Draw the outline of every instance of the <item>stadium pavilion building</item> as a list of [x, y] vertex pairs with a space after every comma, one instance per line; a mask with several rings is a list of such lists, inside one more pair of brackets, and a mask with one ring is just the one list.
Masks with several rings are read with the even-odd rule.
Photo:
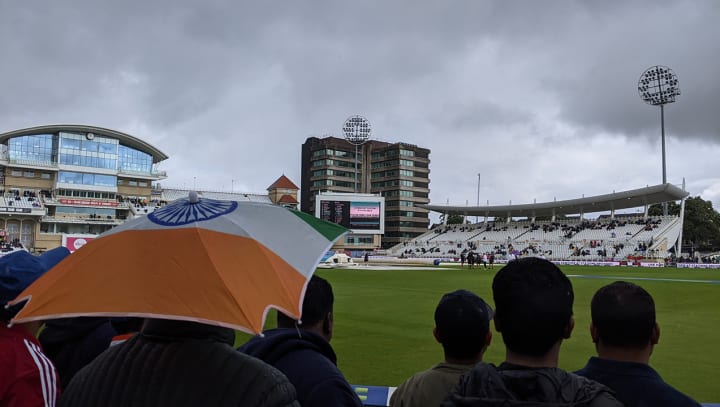
[[[410, 144], [400, 142], [394, 143], [371, 140], [359, 146], [357, 164], [355, 154], [355, 146], [343, 139], [334, 137], [308, 137], [302, 147], [301, 180], [301, 211], [315, 214], [315, 200], [320, 192], [353, 193], [381, 195], [385, 199], [384, 232], [381, 243], [381, 247], [389, 247], [425, 233], [429, 225], [429, 210], [423, 206], [429, 203], [429, 176], [430, 150]], [[351, 250], [356, 249], [363, 250], [377, 248], [378, 244], [376, 237], [359, 234], [348, 234], [345, 238], [344, 247]]]
[[20, 241], [28, 249], [42, 251], [59, 246], [66, 235], [96, 235], [120, 224], [137, 210], [143, 208], [159, 198], [152, 188], [152, 182], [166, 178], [165, 172], [157, 170], [157, 165], [169, 157], [155, 147], [126, 133], [98, 127], [79, 125], [50, 125], [23, 129], [0, 134], [0, 230], [6, 242]]
[[[553, 260], [592, 261], [636, 257], [664, 259], [672, 252], [679, 253], [682, 236], [685, 198], [689, 195], [686, 189], [668, 183], [636, 189], [568, 200], [516, 205], [474, 206], [427, 205], [428, 209], [444, 214], [445, 221], [451, 215], [484, 217], [484, 221], [473, 224], [441, 225], [414, 239], [391, 248], [389, 253], [425, 257], [443, 255], [454, 257], [462, 251], [470, 250], [481, 253], [499, 253], [504, 256], [514, 250], [543, 255]], [[679, 216], [648, 216], [649, 205], [681, 200]], [[643, 208], [643, 213], [621, 213], [625, 210]], [[586, 215], [602, 213], [595, 219], [585, 219]]]

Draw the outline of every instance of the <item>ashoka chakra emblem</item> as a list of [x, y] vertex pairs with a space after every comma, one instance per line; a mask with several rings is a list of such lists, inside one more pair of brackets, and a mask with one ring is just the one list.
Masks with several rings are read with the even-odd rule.
[[193, 204], [189, 199], [185, 198], [173, 202], [170, 204], [147, 215], [150, 220], [154, 223], [165, 226], [180, 226], [196, 222], [200, 222], [210, 220], [231, 212], [237, 208], [237, 202], [206, 199], [200, 199]]

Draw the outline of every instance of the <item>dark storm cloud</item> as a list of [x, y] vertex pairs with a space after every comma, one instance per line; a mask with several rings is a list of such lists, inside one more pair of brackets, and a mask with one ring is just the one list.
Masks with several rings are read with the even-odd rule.
[[[563, 118], [579, 126], [603, 131], [623, 133], [629, 136], [656, 137], [659, 130], [659, 108], [648, 105], [642, 101], [637, 92], [637, 82], [642, 73], [651, 66], [662, 65], [670, 67], [677, 74], [682, 93], [675, 104], [666, 106], [666, 125], [671, 135], [681, 139], [688, 138], [720, 142], [720, 103], [717, 97], [720, 92], [720, 82], [712, 79], [720, 64], [720, 51], [715, 40], [720, 34], [716, 24], [720, 11], [720, 2], [699, 2], [643, 3], [630, 3], [613, 19], [589, 23], [576, 39], [564, 44], [563, 49], [574, 49], [577, 53], [568, 56], [569, 61], [564, 67], [564, 75], [546, 83], [548, 92], [557, 92]], [[594, 10], [593, 15], [599, 15], [604, 11]]]
[[[667, 64], [679, 75], [682, 94], [667, 110], [671, 178], [704, 178], [697, 191], [720, 191], [709, 178], [691, 173], [699, 170], [683, 164], [718, 149], [720, 119], [715, 76], [720, 64], [717, 23], [720, 3], [712, 1], [512, 1], [419, 1], [323, 1], [277, 3], [219, 0], [198, 2], [180, 1], [69, 2], [0, 0], [0, 131], [57, 122], [99, 125], [125, 131], [149, 141], [172, 157], [164, 165], [171, 177], [165, 183], [229, 189], [230, 184], [260, 192], [283, 172], [299, 183], [299, 148], [307, 135], [339, 134], [344, 118], [357, 113], [370, 118], [376, 139], [408, 142], [432, 149], [432, 200], [467, 200], [478, 171], [485, 172], [484, 193], [519, 202], [550, 195], [554, 184], [567, 199], [592, 184], [597, 190], [655, 182], [659, 111], [638, 99], [636, 81], [644, 69], [655, 64]], [[610, 162], [599, 152], [610, 147], [629, 152]], [[631, 154], [651, 154], [653, 159], [639, 162]], [[568, 172], [567, 168], [592, 166], [592, 170]], [[693, 140], [678, 150], [675, 139]], [[697, 140], [711, 146], [696, 153]], [[595, 174], [603, 174], [607, 182], [597, 182]]]

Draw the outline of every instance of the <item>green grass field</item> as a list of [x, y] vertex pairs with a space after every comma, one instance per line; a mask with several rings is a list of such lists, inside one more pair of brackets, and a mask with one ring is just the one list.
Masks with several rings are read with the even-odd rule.
[[[396, 386], [413, 373], [428, 368], [442, 359], [442, 349], [432, 336], [434, 309], [443, 293], [460, 288], [471, 289], [492, 305], [491, 283], [494, 273], [500, 268], [497, 264], [494, 270], [483, 271], [454, 268], [438, 268], [433, 270], [401, 269], [389, 271], [335, 269], [318, 270], [318, 274], [332, 282], [335, 294], [335, 332], [332, 343], [338, 355], [339, 366], [352, 384]], [[651, 359], [651, 364], [667, 382], [701, 402], [720, 402], [720, 283], [720, 271], [564, 266], [563, 271], [569, 275], [599, 276], [595, 278], [571, 277], [575, 293], [575, 329], [571, 338], [563, 343], [559, 366], [570, 371], [581, 368], [589, 357], [595, 354], [589, 333], [589, 305], [592, 295], [601, 286], [622, 278], [655, 278], [689, 280], [695, 282], [663, 281], [632, 281], [648, 290], [655, 299], [661, 334], [660, 342]], [[493, 342], [484, 357], [485, 361], [497, 364], [504, 360], [504, 347], [501, 336], [494, 331]], [[274, 314], [268, 316], [268, 326], [274, 325]], [[240, 336], [238, 340], [241, 344], [246, 337]]]

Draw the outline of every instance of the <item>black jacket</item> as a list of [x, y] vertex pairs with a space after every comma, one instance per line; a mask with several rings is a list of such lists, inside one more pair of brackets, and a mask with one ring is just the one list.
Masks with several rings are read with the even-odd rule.
[[285, 374], [297, 390], [298, 400], [303, 407], [351, 406], [358, 407], [362, 405], [358, 397], [336, 365], [336, 356], [328, 341], [319, 335], [307, 331], [292, 329], [274, 329], [264, 332], [264, 336], [256, 336], [238, 349], [243, 352], [256, 357], [274, 366]]
[[573, 406], [612, 407], [623, 405], [612, 396], [612, 391], [603, 385], [557, 368], [531, 368], [504, 363], [497, 367], [481, 362], [462, 378], [460, 382], [442, 405], [443, 407], [496, 406]]
[[65, 318], [48, 321], [38, 338], [43, 348], [44, 352], [51, 360], [57, 369], [62, 389], [66, 387], [77, 372], [108, 348], [113, 338], [117, 333], [113, 327], [109, 318], [79, 317], [75, 318]]
[[61, 396], [60, 406], [84, 407], [88, 406], [249, 406], [278, 407], [297, 406], [294, 388], [280, 372], [259, 360], [240, 353], [233, 349], [234, 332], [229, 329], [189, 322], [150, 320], [141, 332], [122, 344], [112, 347], [78, 372]]

